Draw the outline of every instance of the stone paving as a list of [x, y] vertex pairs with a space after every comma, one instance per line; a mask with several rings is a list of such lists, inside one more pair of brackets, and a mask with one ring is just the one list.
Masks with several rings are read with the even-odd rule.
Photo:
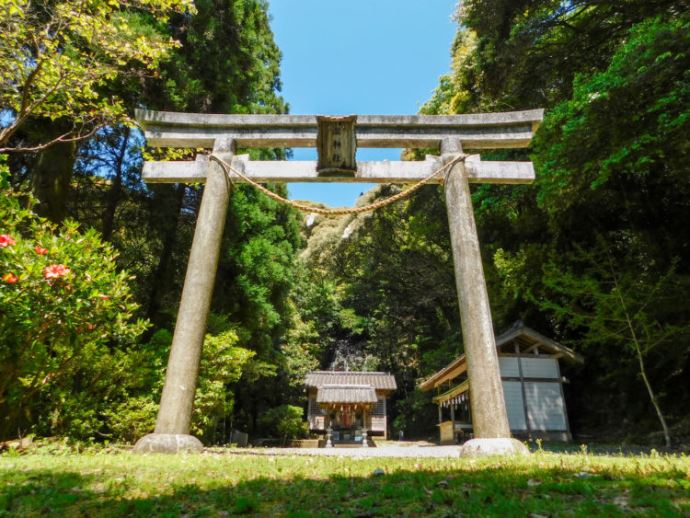
[[224, 450], [232, 453], [243, 454], [273, 456], [277, 455], [284, 456], [327, 456], [361, 458], [378, 458], [382, 457], [397, 458], [459, 458], [460, 448], [456, 446], [416, 445], [386, 445], [378, 447], [360, 448], [248, 448]]

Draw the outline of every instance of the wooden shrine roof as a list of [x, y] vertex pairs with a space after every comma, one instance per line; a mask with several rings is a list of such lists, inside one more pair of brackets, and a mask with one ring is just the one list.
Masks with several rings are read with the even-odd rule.
[[323, 385], [318, 388], [316, 401], [319, 403], [377, 403], [377, 396], [375, 390], [371, 385]]
[[529, 347], [537, 345], [559, 358], [563, 358], [569, 361], [577, 363], [584, 363], [584, 358], [573, 350], [539, 333], [526, 325], [521, 321], [517, 321], [510, 329], [496, 337], [496, 344], [498, 349], [507, 344], [516, 341], [523, 347]]
[[305, 381], [306, 387], [312, 387], [319, 388], [325, 385], [361, 385], [370, 386], [376, 390], [393, 390], [397, 389], [397, 385], [394, 376], [388, 373], [380, 372], [363, 372], [341, 371], [314, 371], [307, 374]]
[[[562, 358], [568, 361], [576, 363], [584, 363], [583, 357], [571, 349], [553, 340], [548, 338], [525, 325], [522, 321], [517, 321], [510, 329], [496, 337], [496, 345], [499, 350], [504, 346], [516, 341], [520, 344], [521, 348], [540, 347], [558, 359]], [[455, 378], [466, 371], [465, 355], [463, 353], [445, 367], [421, 382], [418, 387], [423, 391], [428, 391], [447, 381]]]

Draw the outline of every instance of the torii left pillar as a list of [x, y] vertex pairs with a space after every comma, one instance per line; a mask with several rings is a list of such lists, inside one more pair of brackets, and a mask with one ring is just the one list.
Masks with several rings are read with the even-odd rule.
[[[222, 239], [231, 189], [231, 182], [217, 162], [209, 161], [206, 182], [195, 230], [171, 348], [155, 431], [141, 438], [134, 447], [134, 451], [140, 453], [175, 453], [183, 451], [199, 452], [203, 449], [201, 442], [190, 434], [191, 419], [201, 354], [219, 258]], [[213, 151], [225, 154], [233, 152], [234, 144], [231, 139], [217, 139]]]

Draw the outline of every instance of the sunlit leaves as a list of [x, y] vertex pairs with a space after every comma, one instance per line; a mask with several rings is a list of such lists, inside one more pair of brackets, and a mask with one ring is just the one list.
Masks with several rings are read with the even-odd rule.
[[576, 201], [582, 189], [599, 189], [606, 185], [613, 187], [626, 177], [626, 182], [638, 189], [645, 189], [645, 183], [651, 184], [678, 178], [678, 188], [688, 189], [684, 180], [688, 157], [687, 135], [690, 127], [690, 37], [690, 22], [682, 18], [669, 22], [657, 19], [641, 25], [632, 31], [630, 41], [617, 52], [607, 70], [591, 77], [581, 77], [575, 82], [573, 98], [558, 105], [547, 118], [537, 138], [535, 161], [543, 175], [541, 182], [541, 198], [547, 209], [556, 210]]
[[3, 42], [0, 46], [0, 105], [12, 113], [12, 120], [0, 133], [0, 147], [4, 147], [15, 130], [31, 115], [55, 120], [63, 117], [76, 122], [71, 133], [80, 134], [86, 126], [123, 119], [126, 115], [122, 100], [115, 96], [102, 96], [101, 89], [121, 74], [127, 74], [143, 69], [155, 70], [159, 63], [177, 43], [162, 31], [151, 31], [152, 24], [135, 23], [135, 19], [145, 17], [162, 23], [173, 12], [191, 12], [195, 9], [191, 0], [141, 0], [136, 2], [106, 1], [74, 2], [70, 1], [40, 2], [28, 0], [0, 0], [0, 31], [3, 35]]

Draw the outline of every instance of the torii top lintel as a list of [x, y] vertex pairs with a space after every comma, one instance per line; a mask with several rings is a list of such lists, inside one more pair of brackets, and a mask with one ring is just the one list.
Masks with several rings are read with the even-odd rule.
[[[251, 161], [247, 155], [233, 156], [230, 149], [217, 149], [219, 143], [232, 141], [236, 148], [316, 147], [319, 140], [319, 120], [326, 118], [312, 115], [240, 115], [198, 114], [137, 110], [136, 117], [144, 129], [148, 145], [157, 147], [199, 148], [216, 149], [215, 154], [227, 157], [234, 167], [257, 182], [350, 182], [405, 183], [415, 182], [428, 176], [442, 164], [442, 157], [430, 156], [423, 162], [397, 161], [358, 162], [350, 174], [323, 175], [316, 161]], [[387, 148], [440, 148], [443, 142], [454, 141], [462, 146], [463, 151], [473, 150], [527, 147], [544, 116], [542, 109], [513, 112], [436, 116], [358, 115], [353, 129], [357, 147]], [[527, 184], [535, 179], [532, 162], [482, 162], [479, 155], [472, 155], [465, 162], [469, 182]], [[204, 182], [209, 162], [199, 155], [196, 162], [147, 162], [144, 167], [144, 180], [153, 183]], [[437, 178], [433, 182], [440, 183], [443, 179]]]
[[[443, 139], [458, 138], [466, 149], [489, 149], [526, 147], [543, 118], [543, 109], [497, 113], [434, 116], [426, 115], [401, 116], [397, 115], [358, 115], [356, 123], [356, 137], [358, 147], [391, 148], [437, 148]], [[158, 147], [211, 148], [218, 137], [234, 139], [238, 146], [247, 148], [306, 147], [315, 147], [317, 140], [317, 115], [241, 115], [199, 114], [137, 110], [136, 118], [144, 128], [149, 145]]]

